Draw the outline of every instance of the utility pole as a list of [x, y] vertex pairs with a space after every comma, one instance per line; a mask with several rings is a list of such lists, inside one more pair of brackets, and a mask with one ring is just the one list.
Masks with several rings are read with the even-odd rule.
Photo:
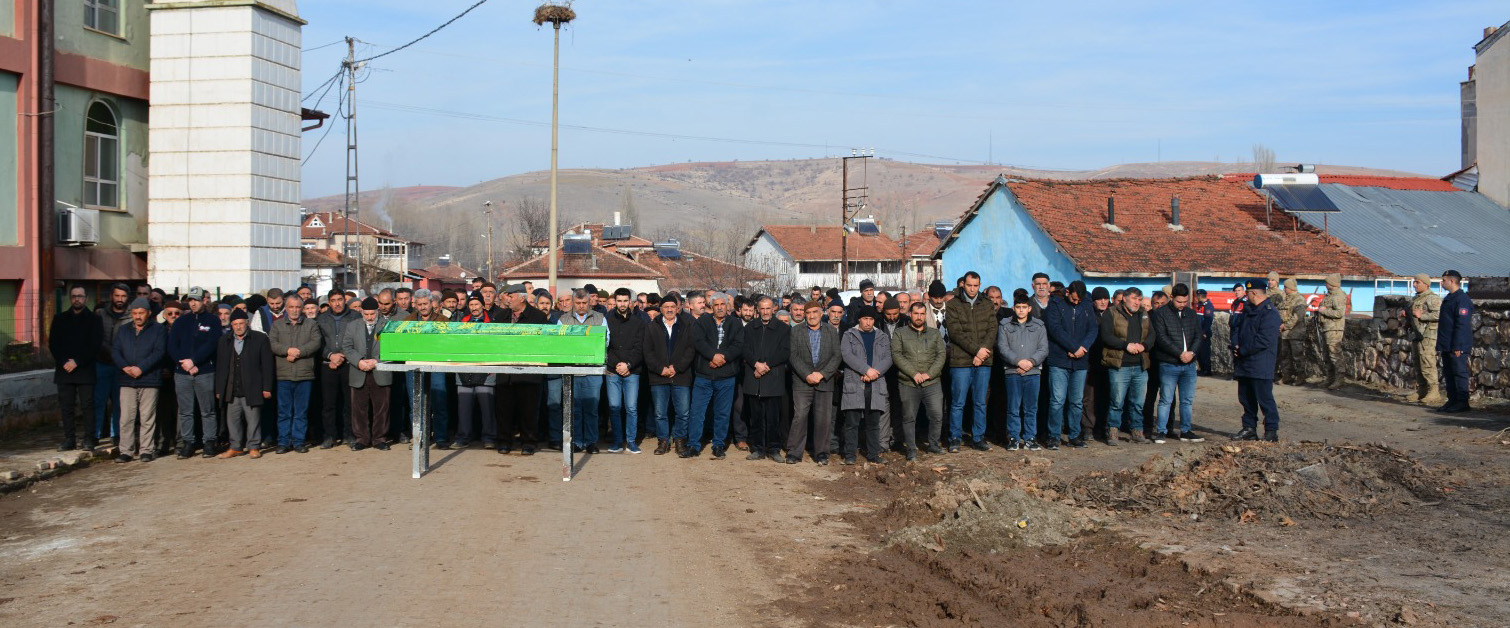
[[354, 261], [357, 287], [362, 287], [361, 250], [359, 239], [356, 255], [352, 255], [351, 244], [352, 220], [359, 217], [359, 192], [356, 114], [354, 104], [357, 65], [354, 54], [354, 37], [345, 37], [348, 48], [348, 57], [343, 63], [347, 71], [348, 94], [346, 100], [347, 143], [346, 160], [346, 193], [343, 214], [343, 258]]
[[[862, 185], [853, 189], [848, 186], [849, 161], [855, 159], [866, 160], [874, 155], [874, 149], [851, 149], [851, 156], [841, 158], [841, 236], [840, 291], [848, 290], [849, 280], [849, 263], [847, 243], [850, 219], [866, 206], [868, 199], [868, 188], [865, 184], [867, 176], [862, 174]], [[868, 174], [868, 170], [861, 171]]]
[[485, 201], [484, 206], [488, 224], [487, 244], [488, 248], [487, 254], [488, 282], [496, 280], [493, 255], [494, 251], [493, 240], [494, 236], [493, 223], [493, 210], [491, 201]]
[[575, 19], [576, 15], [570, 6], [570, 0], [566, 0], [561, 4], [556, 4], [556, 0], [548, 0], [536, 9], [533, 20], [536, 25], [542, 25], [547, 21], [552, 24], [554, 34], [552, 104], [549, 221], [547, 265], [548, 265], [548, 290], [555, 294], [557, 278], [558, 240], [558, 147], [559, 125], [559, 45], [561, 25]]
[[901, 264], [899, 287], [903, 292], [908, 290], [907, 280], [908, 274], [908, 254], [906, 241], [907, 233], [907, 228], [905, 224], [900, 225], [900, 235], [899, 244]]

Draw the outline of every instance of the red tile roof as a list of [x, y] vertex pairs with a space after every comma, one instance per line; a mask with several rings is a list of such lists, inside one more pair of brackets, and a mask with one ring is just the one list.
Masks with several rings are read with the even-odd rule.
[[[558, 254], [558, 277], [583, 278], [661, 279], [660, 273], [623, 255], [606, 250], [600, 247], [593, 247], [590, 255], [574, 255]], [[544, 276], [548, 274], [547, 255], [542, 255], [505, 270], [499, 275], [500, 279], [519, 279]]]
[[[633, 235], [626, 239], [618, 240], [602, 240], [602, 231], [607, 225], [600, 223], [581, 222], [573, 225], [563, 230], [562, 235], [568, 232], [581, 233], [585, 230], [592, 236], [593, 245], [608, 248], [652, 248], [654, 243], [644, 238]], [[532, 248], [545, 248], [547, 243], [541, 239], [531, 244]]]
[[[1460, 191], [1447, 180], [1421, 177], [1404, 177], [1361, 175], [1322, 174], [1318, 176], [1321, 183], [1329, 183], [1360, 187], [1376, 187], [1400, 190], [1411, 190], [1449, 192]], [[1256, 174], [1226, 174], [1224, 178], [1236, 179], [1247, 182], [1252, 182]]]
[[909, 257], [919, 257], [926, 258], [931, 256], [941, 242], [932, 230], [921, 231], [907, 235], [902, 242], [901, 247], [908, 253]]
[[333, 249], [301, 248], [301, 267], [308, 268], [331, 267], [339, 267], [344, 263], [342, 254]]
[[682, 259], [675, 260], [662, 258], [652, 252], [639, 255], [637, 262], [658, 272], [663, 276], [659, 283], [662, 292], [673, 290], [708, 289], [722, 290], [733, 289], [745, 290], [751, 282], [769, 280], [770, 275], [738, 265], [725, 262], [682, 250]]
[[[301, 239], [319, 239], [324, 240], [339, 236], [347, 232], [347, 220], [337, 212], [315, 212], [305, 216], [301, 225]], [[350, 233], [357, 235], [372, 235], [395, 239], [407, 242], [411, 242], [390, 231], [363, 222], [359, 220], [350, 220]], [[317, 221], [319, 226], [310, 226]]]
[[447, 265], [443, 266], [438, 264], [417, 270], [410, 269], [412, 273], [423, 273], [429, 277], [443, 280], [460, 281], [470, 281], [472, 278], [481, 276], [482, 274], [456, 265]]
[[[1354, 250], [1329, 242], [1319, 233], [1276, 211], [1272, 230], [1266, 226], [1264, 201], [1247, 181], [1228, 177], [1207, 176], [1190, 178], [1085, 180], [996, 179], [960, 222], [954, 233], [963, 233], [984, 199], [1004, 184], [1045, 232], [1071, 257], [1082, 272], [1096, 274], [1164, 274], [1176, 271], [1201, 271], [1258, 277], [1274, 269], [1287, 274], [1318, 275], [1335, 272], [1354, 277], [1384, 276], [1390, 273]], [[1169, 227], [1171, 197], [1181, 197], [1181, 231]], [[1107, 198], [1116, 197], [1116, 233], [1105, 226]]]
[[[837, 226], [765, 225], [745, 247], [746, 251], [757, 241], [762, 233], [768, 234], [794, 261], [836, 261], [841, 259], [841, 228]], [[848, 238], [848, 259], [852, 261], [897, 260], [901, 258], [902, 251], [897, 242], [884, 235], [863, 236], [851, 233]]]

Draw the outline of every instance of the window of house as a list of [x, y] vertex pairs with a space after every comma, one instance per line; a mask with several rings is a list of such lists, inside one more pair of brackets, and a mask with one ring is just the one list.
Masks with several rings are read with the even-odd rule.
[[119, 208], [119, 129], [114, 112], [105, 102], [96, 101], [89, 107], [86, 120], [84, 162], [84, 205], [88, 207]]
[[401, 241], [378, 237], [377, 252], [378, 257], [383, 258], [404, 257], [406, 253], [405, 243]]
[[838, 262], [799, 262], [799, 272], [805, 274], [832, 274], [838, 272]]
[[881, 268], [880, 272], [884, 274], [890, 273], [891, 274], [895, 274], [901, 272], [902, 266], [902, 261], [885, 261], [880, 262]]
[[120, 0], [84, 0], [85, 9], [84, 14], [84, 23], [86, 27], [114, 35], [120, 35]]

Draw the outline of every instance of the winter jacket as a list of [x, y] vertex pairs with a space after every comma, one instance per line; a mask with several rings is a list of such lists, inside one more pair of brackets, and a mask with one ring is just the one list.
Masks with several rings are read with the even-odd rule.
[[1324, 332], [1341, 332], [1345, 330], [1348, 301], [1348, 295], [1339, 288], [1330, 289], [1321, 302], [1317, 313], [1322, 322], [1322, 328]]
[[[1100, 338], [1103, 345], [1101, 364], [1108, 368], [1120, 368], [1126, 366], [1140, 365], [1145, 371], [1150, 365], [1149, 351], [1154, 347], [1155, 338], [1149, 315], [1143, 308], [1130, 313], [1123, 306], [1114, 306], [1100, 318]], [[1127, 346], [1134, 342], [1144, 345], [1145, 351], [1136, 355], [1126, 353]]]
[[[995, 305], [981, 291], [972, 305], [960, 292], [946, 304], [946, 326], [948, 330], [948, 366], [953, 367], [974, 367], [973, 359], [981, 348], [994, 348], [996, 343], [997, 322]], [[993, 357], [989, 354], [981, 366], [991, 366]]]
[[[319, 314], [316, 319], [317, 326], [320, 332], [323, 345], [321, 352], [321, 359], [328, 362], [332, 353], [342, 353], [342, 345], [345, 329], [353, 323], [361, 324], [361, 315], [350, 308], [346, 308], [340, 314], [336, 314], [332, 311], [327, 311]], [[352, 362], [348, 355], [346, 362]]]
[[[942, 375], [947, 359], [947, 347], [940, 329], [926, 326], [922, 332], [913, 329], [910, 324], [896, 330], [892, 335], [892, 352], [894, 365], [897, 369], [897, 380], [900, 385], [914, 388], [931, 386], [940, 384]], [[914, 378], [917, 373], [926, 373], [930, 377], [921, 387], [916, 384]]]
[[[1438, 323], [1443, 313], [1442, 304], [1444, 300], [1432, 291], [1428, 290], [1414, 296], [1412, 300], [1410, 318], [1410, 327], [1414, 340], [1427, 343], [1427, 346], [1434, 350], [1438, 329]], [[1418, 317], [1414, 312], [1419, 308], [1423, 313]]]
[[[274, 356], [275, 373], [277, 381], [309, 381], [315, 379], [315, 371], [322, 346], [322, 341], [317, 322], [301, 316], [295, 324], [287, 316], [272, 324], [272, 329], [268, 335], [271, 350]], [[290, 348], [298, 348], [298, 356], [292, 363], [286, 359]]]
[[621, 316], [615, 307], [606, 317], [608, 332], [608, 343], [605, 356], [605, 365], [610, 373], [614, 373], [616, 365], [622, 362], [626, 364], [631, 374], [640, 374], [643, 364], [643, 346], [647, 321], [644, 316], [633, 310], [628, 311], [626, 316]]
[[1273, 379], [1275, 375], [1280, 335], [1281, 320], [1272, 300], [1266, 300], [1258, 305], [1247, 304], [1242, 315], [1243, 321], [1237, 325], [1238, 335], [1233, 344], [1237, 354], [1234, 364], [1234, 376], [1258, 379]]
[[169, 334], [167, 353], [176, 374], [189, 374], [181, 366], [180, 361], [190, 359], [197, 368], [200, 375], [214, 373], [214, 360], [219, 339], [225, 334], [217, 312], [206, 310], [196, 314], [186, 311], [174, 323]]
[[1436, 342], [1436, 350], [1440, 353], [1459, 351], [1467, 353], [1472, 350], [1473, 332], [1472, 316], [1474, 307], [1470, 297], [1461, 289], [1450, 293], [1443, 298]]
[[240, 381], [240, 395], [248, 406], [257, 407], [264, 403], [263, 392], [271, 393], [277, 384], [274, 378], [274, 357], [267, 334], [248, 329], [244, 337], [239, 372], [231, 373], [238, 370], [234, 362], [237, 358], [234, 346], [235, 338], [233, 333], [223, 335], [218, 343], [216, 362], [222, 367], [215, 372], [215, 393], [220, 400], [227, 402], [234, 398], [236, 390], [235, 382], [230, 379], [234, 373]]
[[[696, 376], [711, 379], [720, 379], [737, 376], [741, 371], [741, 356], [743, 339], [742, 326], [737, 316], [728, 316], [723, 320], [724, 336], [722, 344], [718, 338], [718, 324], [712, 314], [708, 314], [698, 319], [693, 326], [694, 345], [697, 355], [694, 365]], [[724, 365], [717, 368], [709, 366], [714, 354], [723, 354], [725, 361]]]
[[[890, 338], [878, 329], [874, 330], [872, 358], [868, 360], [861, 331], [856, 327], [845, 332], [840, 342], [840, 352], [843, 363], [843, 389], [840, 405], [842, 410], [864, 410], [867, 404], [866, 389], [869, 388], [869, 408], [873, 410], [887, 409], [888, 389], [884, 375], [893, 365]], [[884, 376], [868, 384], [861, 379], [869, 368], [873, 368]]]
[[112, 356], [114, 336], [121, 326], [131, 324], [129, 309], [118, 314], [113, 312], [107, 307], [102, 307], [95, 310], [95, 314], [101, 327], [102, 335], [102, 342], [98, 359], [98, 363], [109, 365], [114, 365]]
[[[840, 339], [838, 332], [829, 325], [819, 323], [819, 353], [817, 362], [813, 362], [810, 329], [805, 323], [791, 328], [789, 343], [790, 350], [789, 363], [793, 388], [808, 388], [821, 392], [833, 391], [833, 382], [841, 366], [841, 360], [838, 346]], [[815, 371], [823, 376], [818, 385], [807, 384], [806, 378]]]
[[[344, 354], [347, 362], [352, 366], [348, 369], [349, 385], [353, 388], [360, 388], [365, 385], [367, 371], [363, 371], [356, 366], [362, 359], [378, 359], [380, 355], [380, 336], [383, 328], [388, 321], [379, 314], [376, 319], [371, 338], [368, 337], [365, 321], [360, 318], [344, 327], [339, 351]], [[391, 386], [393, 377], [392, 372], [374, 370], [372, 372], [376, 386]]]
[[1201, 317], [1192, 308], [1176, 309], [1172, 302], [1152, 312], [1154, 342], [1151, 346], [1154, 360], [1162, 363], [1181, 364], [1180, 356], [1182, 352], [1199, 353], [1205, 342], [1201, 328]]
[[[1293, 294], [1284, 291], [1284, 299], [1281, 304], [1277, 304], [1282, 310], [1283, 338], [1291, 340], [1304, 340], [1307, 336], [1307, 325], [1308, 305], [1306, 296], [1297, 292]], [[1283, 315], [1286, 310], [1290, 313], [1288, 319]]]
[[[643, 358], [647, 382], [651, 385], [664, 385], [691, 386], [693, 379], [693, 363], [696, 358], [693, 336], [693, 324], [688, 317], [679, 315], [669, 334], [664, 323], [658, 319], [644, 327]], [[675, 368], [675, 375], [669, 379], [662, 376], [661, 372], [668, 366]]]
[[166, 327], [149, 320], [144, 328], [137, 330], [134, 324], [129, 323], [117, 331], [112, 347], [112, 363], [119, 369], [129, 366], [136, 366], [142, 370], [142, 375], [138, 378], [134, 379], [122, 372], [117, 374], [117, 384], [123, 387], [146, 388], [156, 388], [162, 385], [162, 363], [166, 355], [167, 338]]
[[[76, 311], [70, 308], [56, 314], [49, 328], [48, 348], [56, 363], [54, 379], [55, 384], [91, 384], [96, 382], [95, 367], [103, 345], [103, 330], [99, 317], [84, 307]], [[63, 365], [71, 358], [77, 366], [72, 372], [65, 371]]]
[[[791, 351], [791, 327], [773, 318], [768, 322], [754, 321], [744, 327], [742, 334], [741, 356], [743, 377], [742, 394], [760, 397], [781, 397], [785, 394], [787, 366]], [[754, 371], [756, 362], [764, 362], [771, 370], [757, 378]]]
[[1033, 367], [1021, 375], [1040, 375], [1042, 365], [1049, 352], [1049, 347], [1046, 328], [1041, 320], [1030, 316], [1026, 323], [1019, 323], [1015, 318], [1003, 319], [999, 324], [999, 331], [997, 337], [997, 350], [1001, 353], [1003, 360], [1001, 365], [1005, 374], [1017, 374], [1018, 363], [1025, 358], [1033, 363]]
[[[1076, 306], [1063, 297], [1053, 297], [1045, 314], [1046, 329], [1049, 343], [1049, 354], [1045, 361], [1048, 366], [1074, 370], [1088, 369], [1090, 351], [1097, 340], [1099, 333], [1098, 321], [1092, 303], [1088, 300], [1083, 300]], [[1079, 358], [1069, 357], [1080, 348], [1086, 349], [1086, 355]]]

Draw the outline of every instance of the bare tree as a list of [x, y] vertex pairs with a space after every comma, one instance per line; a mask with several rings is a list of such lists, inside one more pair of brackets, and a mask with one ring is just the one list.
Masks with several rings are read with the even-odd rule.
[[1257, 143], [1253, 145], [1253, 158], [1256, 168], [1259, 173], [1273, 173], [1275, 167], [1276, 159], [1274, 150], [1261, 143]]

